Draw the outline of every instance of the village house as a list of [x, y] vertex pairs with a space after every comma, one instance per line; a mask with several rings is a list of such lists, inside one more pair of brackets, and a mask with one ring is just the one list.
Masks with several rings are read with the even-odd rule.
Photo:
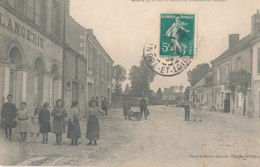
[[188, 99], [192, 102], [195, 102], [196, 99], [199, 99], [199, 101], [202, 105], [203, 103], [204, 109], [206, 109], [208, 111], [215, 109], [213, 108], [212, 107], [212, 71], [210, 71], [199, 81], [193, 86], [191, 87], [190, 92], [190, 99]]
[[[229, 34], [229, 46], [227, 50], [215, 59], [211, 61], [213, 73], [213, 79], [212, 104], [214, 108], [219, 111], [225, 111], [229, 112], [234, 111], [234, 113], [242, 115], [244, 98], [242, 93], [235, 92], [234, 105], [234, 110], [232, 109], [233, 101], [231, 97], [230, 90], [226, 86], [228, 82], [228, 77], [231, 71], [238, 71], [242, 69], [245, 70], [252, 75], [251, 84], [247, 94], [245, 97], [247, 109], [247, 114], [254, 116], [259, 116], [260, 85], [260, 26], [260, 15], [258, 9], [257, 13], [252, 16], [251, 20], [251, 24], [252, 28], [250, 34], [239, 40], [239, 34]], [[224, 106], [230, 106], [228, 109]]]

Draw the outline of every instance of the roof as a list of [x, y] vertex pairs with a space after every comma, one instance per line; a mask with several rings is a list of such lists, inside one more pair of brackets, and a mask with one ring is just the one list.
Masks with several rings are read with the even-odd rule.
[[212, 85], [213, 78], [212, 75], [213, 75], [212, 71], [209, 71], [205, 76], [198, 81], [195, 85], [190, 88], [195, 89], [203, 87], [208, 87]]
[[225, 57], [230, 56], [232, 53], [237, 51], [241, 49], [242, 48], [249, 46], [251, 44], [257, 42], [253, 40], [260, 39], [260, 34], [258, 35], [254, 35], [250, 33], [250, 34], [246, 36], [240, 40], [235, 43], [233, 47], [229, 48], [225, 51], [219, 56], [215, 59], [211, 61], [211, 64], [213, 64], [218, 61]]
[[106, 55], [112, 62], [113, 63], [115, 62], [113, 60], [105, 50], [98, 40], [97, 39], [95, 35], [94, 34], [92, 29], [86, 29], [92, 36], [95, 41], [96, 41], [98, 45]]

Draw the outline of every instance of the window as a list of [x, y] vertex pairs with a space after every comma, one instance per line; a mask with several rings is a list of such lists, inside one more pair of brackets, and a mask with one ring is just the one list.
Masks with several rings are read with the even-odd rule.
[[259, 47], [257, 55], [258, 54], [257, 56], [258, 68], [258, 73], [260, 73], [260, 49]]
[[15, 3], [15, 9], [20, 13], [24, 15], [25, 11], [25, 0], [16, 0]]
[[217, 79], [216, 77], [218, 83], [219, 81], [220, 83], [220, 68], [218, 68], [217, 71]]
[[91, 70], [92, 70], [93, 60], [93, 47], [89, 45], [89, 49], [88, 60], [88, 69]]
[[224, 100], [224, 92], [221, 92], [221, 104], [223, 104]]
[[237, 93], [236, 96], [236, 107], [242, 107], [242, 93]]
[[236, 69], [239, 70], [242, 68], [242, 61], [241, 57], [237, 57], [236, 60]]
[[228, 80], [229, 70], [229, 64], [226, 64], [225, 78], [226, 82]]
[[75, 56], [75, 71], [74, 69], [75, 74], [73, 75], [75, 75], [75, 79], [78, 79], [78, 56]]
[[13, 0], [2, 0], [10, 6], [13, 7]]
[[70, 81], [67, 81], [67, 88], [70, 88], [71, 84], [70, 85]]
[[61, 15], [61, 8], [59, 2], [57, 0], [53, 0], [52, 7], [52, 24], [53, 32], [56, 38], [58, 38], [59, 40], [63, 39], [61, 37], [61, 31], [62, 33], [61, 28], [62, 28]]
[[84, 92], [85, 87], [84, 83], [83, 85], [82, 83], [82, 88], [81, 88]]
[[15, 86], [14, 85], [15, 81], [14, 83], [15, 78], [15, 74], [13, 70], [10, 70], [9, 86], [9, 94], [13, 96], [14, 94], [14, 88]]
[[40, 2], [40, 20], [39, 18], [40, 22], [40, 27], [44, 30], [46, 30], [47, 26], [47, 6], [46, 2], [48, 1], [42, 0]]
[[26, 0], [27, 4], [26, 2], [26, 15], [29, 20], [34, 21], [35, 11], [35, 0]]
[[93, 73], [96, 73], [97, 71], [97, 54], [96, 50], [94, 50], [93, 55]]

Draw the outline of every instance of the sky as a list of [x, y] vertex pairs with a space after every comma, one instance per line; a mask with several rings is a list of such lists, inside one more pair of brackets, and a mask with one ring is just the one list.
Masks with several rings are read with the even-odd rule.
[[[260, 0], [228, 0], [224, 1], [220, 0], [209, 0], [209, 3], [205, 0], [187, 0], [187, 3], [182, 0], [151, 0], [148, 2], [141, 2], [129, 0], [70, 0], [70, 14], [76, 21], [86, 28], [91, 28], [102, 46], [114, 61], [114, 64], [119, 64], [125, 67], [128, 74], [130, 69], [134, 65], [139, 65], [143, 53], [143, 49], [146, 42], [154, 39], [156, 43], [159, 38], [158, 34], [160, 30], [160, 13], [192, 13], [197, 15], [197, 43], [198, 51], [190, 66], [179, 75], [171, 77], [165, 77], [156, 75], [153, 82], [149, 86], [155, 91], [159, 88], [167, 88], [173, 85], [181, 85], [188, 86], [187, 77], [187, 72], [193, 68], [198, 64], [203, 63], [208, 63], [217, 57], [228, 48], [228, 35], [233, 33], [240, 34], [240, 39], [249, 34], [251, 30], [251, 16], [256, 13], [257, 9], [260, 9]], [[124, 84], [129, 83], [127, 80]]]

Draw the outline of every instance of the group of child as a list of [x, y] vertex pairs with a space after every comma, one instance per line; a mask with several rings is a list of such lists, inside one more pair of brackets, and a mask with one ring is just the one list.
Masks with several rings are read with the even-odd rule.
[[[21, 135], [21, 137], [20, 141], [25, 141], [30, 142], [30, 139], [34, 137], [36, 137], [36, 138], [35, 142], [39, 142], [38, 137], [39, 139], [39, 134], [42, 133], [43, 137], [44, 138], [43, 143], [48, 143], [48, 132], [52, 131], [51, 130], [50, 119], [50, 113], [48, 109], [49, 107], [49, 103], [45, 103], [43, 104], [43, 108], [39, 106], [35, 109], [34, 113], [30, 117], [30, 113], [26, 108], [26, 103], [22, 101], [20, 110], [17, 113], [17, 128]], [[28, 138], [27, 135], [28, 131], [30, 134], [30, 136]]]
[[[80, 116], [79, 109], [79, 105], [77, 101], [73, 102], [70, 110], [67, 112], [63, 106], [61, 98], [57, 100], [54, 108], [50, 113], [50, 106], [48, 102], [46, 102], [41, 106], [37, 106], [33, 114], [26, 108], [26, 102], [21, 102], [20, 110], [17, 110], [15, 105], [12, 102], [12, 96], [8, 94], [8, 102], [4, 104], [1, 114], [1, 125], [5, 130], [6, 140], [12, 141], [12, 128], [16, 127], [21, 136], [20, 142], [31, 142], [31, 140], [37, 143], [41, 132], [42, 136], [42, 143], [48, 144], [48, 133], [51, 132], [56, 135], [56, 143], [54, 144], [60, 145], [62, 142], [62, 136], [66, 131], [66, 124], [67, 126], [67, 138], [71, 139], [71, 145], [78, 145], [78, 139], [81, 138], [81, 133], [79, 120]], [[95, 146], [99, 137], [99, 127], [98, 114], [102, 113], [98, 106], [98, 101], [94, 100], [90, 102], [89, 107], [84, 117], [87, 118], [87, 128], [86, 137], [89, 141], [88, 145], [91, 145], [93, 140]], [[53, 116], [53, 120], [52, 127], [50, 121]]]

